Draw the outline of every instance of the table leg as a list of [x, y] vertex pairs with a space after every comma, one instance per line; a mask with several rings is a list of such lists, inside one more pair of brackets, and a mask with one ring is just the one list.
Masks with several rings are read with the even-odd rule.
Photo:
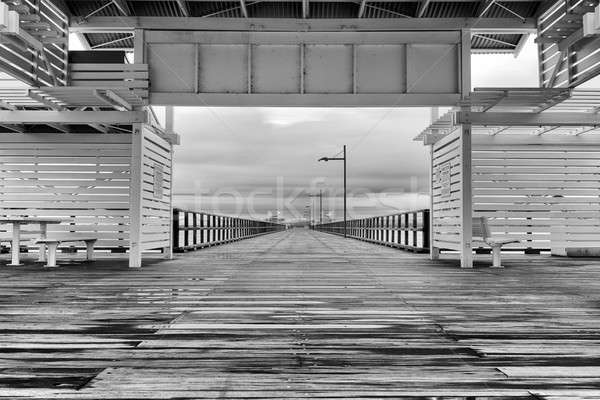
[[[41, 262], [45, 262], [46, 260], [46, 245], [42, 243], [42, 244], [39, 245], [39, 252], [38, 261]], [[40, 232], [41, 239], [46, 239], [47, 237], [47, 223], [43, 222], [41, 223], [40, 224], [40, 228], [41, 234]]]
[[13, 223], [13, 229], [12, 244], [11, 248], [12, 258], [10, 266], [20, 266], [20, 260], [19, 256], [20, 248], [20, 227], [21, 227], [19, 223]]

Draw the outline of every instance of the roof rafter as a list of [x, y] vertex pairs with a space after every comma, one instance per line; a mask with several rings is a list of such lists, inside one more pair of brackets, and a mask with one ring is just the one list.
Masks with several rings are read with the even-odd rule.
[[240, 6], [242, 13], [242, 15], [245, 17], [243, 18], [248, 18], [248, 13], [245, 0], [240, 0]]
[[[400, 30], [431, 31], [470, 29], [476, 33], [509, 33], [513, 34], [532, 33], [536, 31], [535, 20], [529, 19], [525, 22], [512, 18], [408, 18], [396, 19], [390, 18], [370, 19], [365, 18], [313, 19], [248, 18], [209, 18], [203, 17], [181, 17], [93, 17], [84, 22], [71, 21], [71, 32], [97, 33], [139, 29], [170, 30], [201, 30], [232, 31], [250, 29], [264, 31], [278, 31], [285, 30], [290, 31], [303, 30], [326, 31], [354, 31], [367, 30], [396, 31]], [[226, 10], [221, 10], [216, 13], [222, 13]], [[367, 3], [366, 7], [372, 7]], [[232, 8], [237, 9], [239, 5]], [[246, 5], [257, 3], [253, 2]]]
[[128, 4], [127, 5], [127, 0], [112, 0], [112, 1], [122, 14], [126, 16], [131, 16], [132, 14], [131, 10]]
[[479, 2], [479, 3], [475, 13], [475, 16], [480, 18], [484, 16], [487, 11], [491, 8], [495, 1], [496, 0], [486, 0]]
[[424, 14], [431, 1], [432, 0], [425, 0], [420, 2], [416, 17], [421, 18]]
[[176, 2], [180, 10], [182, 15], [185, 17], [190, 17], [191, 13], [190, 12], [189, 7], [186, 1], [184, 0], [176, 0]]
[[25, 133], [26, 131], [26, 127], [23, 125], [12, 125], [0, 124], [0, 127], [10, 130], [14, 132], [21, 133]]
[[309, 0], [302, 0], [302, 15], [304, 19], [307, 19], [309, 16], [309, 11], [310, 13], [309, 6]]
[[412, 18], [411, 16], [397, 12], [395, 11], [380, 7], [367, 4], [365, 6], [369, 8], [375, 9], [381, 11], [386, 12], [392, 15], [396, 15], [405, 18]]
[[361, 0], [359, 8], [358, 16], [356, 17], [361, 18], [362, 18], [364, 14], [366, 6], [366, 4], [367, 0]]

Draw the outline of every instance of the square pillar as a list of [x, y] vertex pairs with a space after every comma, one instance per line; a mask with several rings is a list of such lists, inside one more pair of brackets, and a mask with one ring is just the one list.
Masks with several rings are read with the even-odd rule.
[[141, 267], [142, 255], [141, 240], [142, 242], [142, 184], [143, 154], [143, 137], [142, 124], [133, 124], [132, 137], [132, 147], [130, 181], [130, 241], [129, 268], [137, 268]]
[[472, 185], [472, 151], [471, 124], [463, 124], [461, 127], [460, 139], [461, 161], [461, 200], [460, 219], [461, 221], [460, 246], [461, 268], [473, 268], [472, 245], [472, 220], [473, 216]]

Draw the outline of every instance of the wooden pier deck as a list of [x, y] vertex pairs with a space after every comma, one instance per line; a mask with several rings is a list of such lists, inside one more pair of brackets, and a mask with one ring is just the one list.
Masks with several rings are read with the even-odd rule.
[[139, 270], [126, 269], [126, 260], [101, 260], [90, 265], [76, 263], [48, 271], [36, 266], [0, 267], [0, 398], [73, 399], [288, 399], [297, 398], [340, 399], [369, 398], [481, 400], [486, 399], [600, 399], [600, 261], [531, 256], [507, 259], [504, 270], [481, 269], [459, 270], [455, 261], [430, 262], [426, 257], [322, 233], [298, 229], [181, 255], [172, 261], [157, 261]]

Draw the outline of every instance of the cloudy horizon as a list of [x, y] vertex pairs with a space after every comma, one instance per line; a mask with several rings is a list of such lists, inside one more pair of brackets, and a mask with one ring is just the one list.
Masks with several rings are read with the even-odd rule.
[[[317, 163], [319, 157], [332, 156], [339, 152], [345, 143], [348, 147], [348, 208], [350, 218], [390, 214], [396, 212], [428, 207], [428, 149], [412, 139], [430, 123], [430, 108], [295, 108], [177, 107], [175, 111], [175, 131], [181, 135], [181, 145], [175, 147], [174, 182], [174, 206], [183, 208], [227, 215], [236, 215], [263, 219], [279, 211], [288, 220], [302, 219], [310, 208], [314, 217], [318, 215], [317, 199], [308, 196], [324, 191], [324, 212], [337, 220], [343, 215], [342, 165], [338, 162]], [[536, 44], [531, 37], [518, 59], [509, 54], [472, 55], [472, 87], [538, 86]], [[162, 119], [163, 110], [157, 107], [157, 112]]]

